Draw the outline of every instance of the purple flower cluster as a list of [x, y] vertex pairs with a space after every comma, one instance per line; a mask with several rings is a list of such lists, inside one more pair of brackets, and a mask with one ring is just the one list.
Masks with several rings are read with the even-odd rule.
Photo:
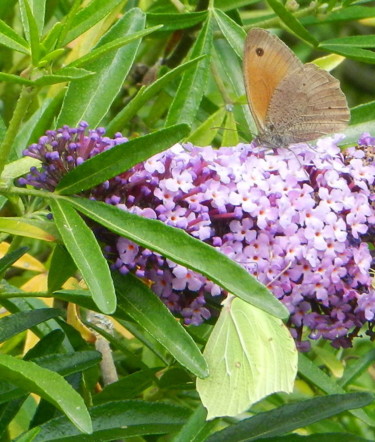
[[31, 157], [42, 161], [41, 171], [35, 167], [31, 168], [29, 173], [26, 177], [19, 180], [19, 185], [30, 185], [38, 189], [43, 189], [53, 191], [63, 176], [70, 170], [81, 164], [86, 160], [116, 145], [128, 141], [120, 134], [116, 134], [114, 140], [108, 137], [104, 137], [105, 132], [105, 128], [99, 128], [87, 131], [88, 123], [82, 121], [77, 128], [71, 128], [67, 126], [56, 130], [48, 130], [44, 136], [40, 137], [38, 143], [33, 144], [23, 151], [23, 155]]
[[[134, 213], [177, 227], [210, 244], [243, 266], [269, 288], [291, 311], [290, 328], [301, 349], [308, 348], [305, 330], [311, 339], [326, 338], [337, 347], [349, 345], [366, 322], [371, 329], [375, 316], [375, 295], [370, 272], [373, 260], [368, 243], [374, 243], [375, 233], [374, 160], [375, 140], [366, 133], [359, 142], [359, 148], [350, 148], [343, 155], [337, 146], [340, 136], [319, 140], [316, 148], [299, 145], [273, 152], [251, 145], [241, 144], [216, 150], [210, 147], [197, 147], [190, 145], [177, 145], [95, 188], [89, 196]], [[132, 272], [151, 281], [153, 290], [173, 312], [182, 316], [187, 324], [199, 324], [212, 314], [206, 304], [208, 297], [226, 293], [206, 278], [124, 238], [112, 237], [106, 249], [116, 268], [123, 273]], [[65, 128], [56, 132], [49, 132], [38, 145], [32, 146], [24, 153], [41, 159], [45, 163], [41, 173], [34, 171], [21, 183], [49, 189], [59, 180], [55, 170], [66, 171], [80, 162], [68, 160], [72, 156], [70, 144], [76, 144], [74, 151], [83, 160], [125, 140], [119, 135], [112, 141], [102, 137], [103, 131], [98, 129], [85, 136], [82, 129]], [[49, 152], [58, 152], [52, 159]]]

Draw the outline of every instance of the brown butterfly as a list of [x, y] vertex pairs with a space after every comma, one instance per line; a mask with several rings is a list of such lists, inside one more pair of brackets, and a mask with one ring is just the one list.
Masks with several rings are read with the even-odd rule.
[[271, 147], [286, 147], [293, 143], [309, 141], [331, 133], [342, 131], [347, 125], [350, 115], [346, 99], [340, 88], [339, 81], [327, 72], [310, 63], [304, 65], [289, 48], [276, 36], [263, 29], [253, 28], [248, 33], [246, 40], [244, 54], [244, 78], [249, 106], [258, 130], [258, 143]]

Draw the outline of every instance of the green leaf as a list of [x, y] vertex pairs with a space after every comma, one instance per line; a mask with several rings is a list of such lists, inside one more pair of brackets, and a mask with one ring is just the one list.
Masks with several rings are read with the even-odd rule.
[[28, 2], [28, 0], [19, 0], [21, 13], [21, 16], [25, 34], [30, 46], [32, 62], [34, 66], [37, 66], [40, 56], [41, 49], [39, 39], [39, 30], [32, 11]]
[[332, 44], [327, 44], [323, 43], [319, 45], [319, 49], [321, 49], [341, 55], [351, 59], [366, 63], [375, 64], [375, 53], [371, 51], [366, 49], [358, 48], [346, 45]]
[[200, 23], [206, 19], [207, 15], [207, 11], [198, 11], [200, 12], [178, 13], [174, 14], [164, 13], [147, 13], [147, 25], [150, 26], [162, 25], [163, 27], [162, 31], [172, 31], [189, 28], [194, 26]]
[[76, 193], [93, 187], [129, 169], [135, 165], [164, 150], [174, 145], [189, 133], [189, 127], [185, 125], [176, 125], [129, 141], [125, 143], [117, 145], [86, 161], [76, 168], [72, 170], [62, 178], [56, 189], [59, 194], [65, 194]]
[[17, 75], [4, 73], [0, 73], [0, 81], [1, 81], [18, 84], [31, 85], [31, 86], [34, 85], [34, 82], [25, 78], [21, 77]]
[[[300, 374], [311, 382], [315, 385], [321, 390], [329, 394], [344, 394], [347, 392], [333, 380], [324, 372], [320, 369], [311, 361], [305, 355], [299, 354], [298, 370]], [[350, 413], [357, 417], [367, 424], [371, 426], [375, 426], [375, 420], [370, 417], [366, 414], [364, 410], [355, 410]]]
[[0, 375], [3, 381], [8, 381], [23, 389], [37, 394], [63, 412], [72, 423], [83, 433], [92, 433], [92, 426], [90, 416], [82, 398], [65, 380], [65, 379], [56, 373], [41, 367], [32, 362], [20, 360], [8, 355], [0, 354]]
[[291, 434], [284, 436], [268, 438], [261, 438], [262, 442], [344, 442], [373, 442], [367, 439], [347, 433], [323, 433], [319, 432], [319, 433], [313, 435], [305, 436], [306, 435]]
[[[4, 273], [9, 267], [26, 253], [28, 249], [28, 247], [22, 247], [10, 253], [7, 253], [4, 257], [0, 259], [0, 278], [1, 280]], [[0, 321], [1, 323], [1, 318]]]
[[105, 259], [97, 242], [93, 233], [68, 202], [62, 201], [51, 200], [50, 203], [56, 224], [66, 247], [82, 275], [91, 292], [94, 301], [100, 310], [104, 313], [108, 314], [113, 313], [116, 307], [116, 297], [107, 261]]
[[327, 23], [336, 23], [349, 21], [350, 22], [354, 22], [361, 19], [375, 17], [375, 11], [373, 7], [359, 6], [349, 6], [351, 7], [341, 8], [335, 10], [324, 16], [320, 15], [312, 15], [302, 18], [301, 22], [306, 25], [318, 24], [321, 25]]
[[59, 351], [65, 337], [65, 335], [63, 331], [59, 329], [56, 329], [41, 338], [30, 350], [28, 350], [23, 359], [26, 360], [30, 360], [53, 353], [55, 353]]
[[156, 383], [155, 373], [161, 369], [159, 368], [152, 368], [138, 371], [124, 377], [118, 381], [108, 385], [98, 394], [92, 397], [95, 404], [119, 400], [131, 399], [141, 394], [145, 389], [150, 387], [154, 383]]
[[61, 310], [50, 308], [46, 308], [34, 310], [21, 312], [6, 316], [0, 319], [0, 342], [3, 342], [8, 339], [15, 335], [24, 331], [38, 324], [46, 321], [52, 318], [54, 318], [63, 314]]
[[100, 46], [92, 50], [87, 54], [79, 58], [71, 63], [63, 69], [66, 69], [73, 66], [78, 67], [91, 62], [96, 59], [102, 56], [108, 52], [119, 48], [124, 46], [134, 41], [144, 37], [154, 32], [162, 26], [156, 26], [137, 32], [125, 37], [121, 37]]
[[60, 45], [64, 46], [91, 28], [108, 14], [114, 10], [123, 0], [92, 0], [86, 7], [81, 9], [76, 13], [71, 16], [71, 20], [66, 23], [68, 30]]
[[[77, 125], [80, 121], [85, 120], [93, 127], [97, 126], [105, 115], [120, 90], [127, 75], [132, 65], [140, 44], [140, 40], [138, 39], [123, 47], [109, 51], [98, 60], [94, 60], [89, 63], [85, 63], [84, 68], [96, 74], [92, 77], [74, 81], [69, 85], [57, 123], [58, 128], [65, 124], [72, 126]], [[143, 30], [145, 22], [145, 15], [140, 9], [131, 9], [102, 37], [95, 49], [114, 41], [118, 38], [131, 35], [136, 32]], [[98, 2], [95, 0], [89, 4], [91, 5]]]
[[216, 8], [226, 11], [236, 9], [241, 7], [248, 6], [254, 4], [259, 3], [259, 0], [215, 0], [215, 4]]
[[72, 67], [65, 67], [50, 75], [45, 75], [37, 79], [34, 83], [39, 86], [42, 86], [65, 82], [81, 79], [86, 79], [91, 76], [95, 75], [95, 72], [92, 72], [85, 69]]
[[181, 429], [179, 433], [172, 439], [172, 442], [184, 442], [188, 441], [199, 442], [201, 441], [204, 442], [212, 431], [214, 427], [216, 427], [218, 423], [217, 421], [206, 422], [207, 413], [203, 406], [199, 405], [196, 409], [187, 422]]
[[41, 35], [43, 30], [45, 15], [46, 0], [29, 0], [29, 4], [33, 15], [35, 19], [39, 35]]
[[35, 111], [31, 118], [26, 122], [22, 126], [15, 138], [12, 151], [9, 159], [12, 160], [19, 158], [25, 147], [34, 142], [37, 142], [39, 137], [45, 133], [45, 131], [53, 127], [55, 117], [60, 107], [65, 90], [63, 89], [51, 100], [45, 99], [37, 111]]
[[104, 203], [81, 198], [73, 198], [69, 201], [82, 213], [116, 233], [129, 239], [144, 247], [157, 252], [177, 263], [185, 266], [202, 274], [228, 291], [270, 314], [283, 319], [288, 317], [289, 313], [285, 306], [278, 301], [270, 291], [241, 266], [207, 244], [191, 236], [181, 229], [171, 227], [159, 221], [138, 216]]
[[[24, 298], [4, 299], [4, 297], [0, 296], [0, 304], [4, 306], [10, 313], [15, 313], [21, 311], [28, 311], [36, 309], [45, 308], [46, 306], [45, 302], [40, 299], [34, 298]], [[44, 322], [37, 325], [33, 328], [33, 332], [40, 338], [51, 332], [53, 330], [61, 328], [58, 322], [58, 319], [51, 319], [48, 321]], [[13, 286], [5, 281], [2, 281], [1, 285], [1, 289], [2, 293], [13, 293], [19, 296], [25, 292]], [[64, 349], [68, 351], [73, 350], [69, 343], [65, 341], [64, 344]]]
[[[125, 327], [130, 333], [144, 345], [144, 347], [148, 348], [163, 365], [168, 365], [170, 362], [169, 355], [166, 355], [164, 347], [159, 344], [155, 339], [140, 326], [129, 317], [123, 309], [119, 308], [116, 312], [116, 318], [121, 318], [125, 317], [129, 320], [118, 319], [119, 323]], [[156, 361], [156, 365], [160, 362]]]
[[[237, 55], [224, 38], [214, 39], [215, 55], [220, 76], [225, 82], [225, 86], [233, 90], [236, 97], [240, 97], [245, 96], [245, 91], [242, 67], [242, 63]], [[248, 105], [237, 105], [233, 107], [234, 117], [238, 124], [247, 142], [252, 139], [251, 134], [256, 132], [255, 124], [250, 113]]]
[[[59, 375], [66, 376], [83, 371], [98, 364], [101, 358], [101, 354], [96, 351], [78, 351], [69, 353], [51, 354], [33, 359], [33, 362], [44, 369], [59, 373]], [[20, 387], [19, 389], [10, 383], [0, 381], [0, 403], [1, 403], [16, 399], [25, 395], [25, 391]]]
[[316, 346], [314, 349], [314, 352], [317, 356], [317, 362], [319, 361], [329, 369], [335, 378], [340, 378], [343, 374], [344, 370], [344, 366], [342, 360], [338, 359], [336, 354], [331, 351], [331, 349]]
[[24, 157], [19, 159], [5, 165], [4, 169], [0, 177], [6, 181], [13, 180], [29, 172], [31, 167], [36, 167], [40, 166], [40, 161], [36, 159], [29, 157]]
[[289, 11], [285, 7], [279, 0], [267, 0], [267, 2], [277, 15], [284, 24], [292, 31], [303, 40], [313, 45], [313, 46], [317, 46], [318, 44], [317, 40], [313, 37], [295, 16]]
[[0, 20], [0, 45], [3, 45], [18, 52], [28, 55], [30, 51], [29, 44], [10, 27], [4, 22], [5, 21]]
[[375, 101], [371, 101], [371, 102], [359, 105], [351, 109], [351, 116], [350, 125], [354, 125], [368, 122], [369, 121], [374, 121], [375, 119]]
[[224, 302], [220, 316], [209, 338], [204, 351], [204, 355], [208, 364], [210, 375], [205, 379], [197, 379], [197, 390], [203, 404], [207, 409], [207, 419], [222, 416], [236, 416], [245, 411], [254, 403], [273, 393], [282, 391], [288, 393], [293, 390], [294, 382], [297, 372], [297, 352], [294, 341], [285, 325], [278, 319], [254, 307], [238, 298], [228, 297]]
[[225, 107], [221, 107], [215, 112], [210, 115], [188, 138], [188, 141], [196, 145], [201, 146], [205, 146], [210, 145], [212, 141], [215, 137], [222, 126], [226, 113]]
[[40, 429], [38, 428], [33, 428], [26, 433], [28, 434], [21, 435], [21, 436], [17, 438], [17, 442], [31, 442], [35, 441], [35, 437], [37, 436], [40, 431]]
[[69, 253], [67, 252], [66, 248], [59, 244], [56, 244], [55, 248], [52, 255], [49, 272], [48, 273], [48, 291], [51, 292], [60, 289], [67, 279], [73, 275], [77, 268]]
[[344, 387], [350, 383], [359, 376], [366, 371], [369, 366], [375, 361], [375, 349], [364, 354], [345, 370], [344, 374], [341, 379], [338, 380], [338, 386]]
[[346, 37], [337, 38], [326, 40], [320, 43], [324, 45], [329, 44], [337, 45], [344, 46], [342, 45], [354, 47], [369, 48], [375, 48], [375, 35], [369, 35], [358, 35]]
[[204, 95], [209, 73], [210, 57], [212, 50], [212, 27], [211, 20], [209, 17], [201, 30], [193, 47], [191, 53], [191, 59], [195, 58], [202, 55], [206, 55], [206, 58], [202, 59], [194, 68], [184, 73], [177, 91], [168, 113], [165, 125], [168, 126], [179, 123], [185, 123], [190, 124], [193, 122], [203, 96]]
[[197, 376], [204, 377], [208, 375], [207, 364], [194, 341], [178, 321], [174, 317], [162, 301], [150, 289], [131, 274], [124, 276], [117, 272], [112, 275], [113, 277], [119, 304], [126, 312], [130, 316], [169, 351], [178, 362]]
[[345, 59], [344, 57], [336, 54], [331, 54], [324, 56], [316, 59], [311, 62], [313, 63], [322, 69], [326, 70], [329, 72], [331, 71], [340, 65]]
[[59, 417], [51, 420], [40, 426], [40, 432], [32, 442], [51, 442], [56, 441], [77, 442], [81, 441], [90, 442], [95, 442], [122, 438], [140, 435], [157, 434], [168, 434], [178, 430], [185, 422], [191, 411], [184, 408], [169, 404], [158, 402], [134, 401], [116, 401], [90, 408], [90, 414], [92, 418], [93, 426], [93, 433], [89, 436], [83, 437], [68, 421], [65, 417]]
[[250, 441], [262, 439], [266, 437], [270, 438], [284, 434], [338, 414], [344, 411], [365, 406], [369, 404], [373, 401], [373, 396], [368, 393], [352, 393], [319, 397], [312, 399], [282, 406], [270, 411], [258, 414], [242, 421], [212, 435], [207, 439], [207, 442], [223, 442], [229, 441], [234, 442], [246, 440]]
[[235, 146], [239, 143], [239, 139], [238, 132], [234, 115], [233, 111], [230, 109], [226, 111], [226, 117], [224, 126], [222, 142], [222, 146]]
[[58, 373], [63, 376], [66, 376], [83, 371], [99, 363], [102, 357], [100, 352], [93, 350], [88, 350], [84, 351], [78, 351], [69, 353], [57, 354], [51, 354], [33, 359], [33, 362], [44, 368]]
[[130, 120], [138, 111], [141, 107], [174, 79], [186, 70], [190, 69], [206, 56], [202, 55], [178, 66], [167, 73], [148, 86], [146, 87], [142, 87], [137, 94], [111, 121], [108, 126], [108, 133], [113, 133], [123, 128], [126, 122]]
[[243, 56], [244, 46], [244, 41], [246, 37], [246, 33], [241, 26], [240, 26], [222, 11], [218, 9], [214, 9], [214, 14], [216, 21], [223, 35], [227, 40], [229, 44], [235, 52], [240, 58], [242, 60]]
[[42, 44], [46, 51], [51, 51], [55, 49], [57, 41], [59, 38], [63, 28], [63, 24], [60, 22], [56, 22], [45, 36], [42, 41]]
[[[5, 232], [9, 234], [16, 235], [38, 239], [45, 241], [56, 241], [56, 236], [53, 231], [53, 225], [49, 222], [41, 222], [37, 220], [29, 219], [25, 218], [9, 217], [2, 217], [0, 220], [0, 231]], [[49, 229], [50, 226], [52, 229]]]

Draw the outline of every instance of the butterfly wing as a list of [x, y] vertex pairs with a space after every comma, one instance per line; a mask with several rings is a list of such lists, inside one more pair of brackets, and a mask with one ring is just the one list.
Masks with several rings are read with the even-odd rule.
[[276, 88], [284, 78], [297, 69], [303, 66], [301, 62], [289, 48], [277, 37], [262, 29], [256, 28], [252, 28], [248, 33], [245, 44], [244, 57], [244, 79], [249, 106], [256, 124], [257, 128], [260, 133], [264, 131], [265, 123], [270, 103]]
[[350, 114], [345, 96], [340, 88], [339, 81], [327, 72], [312, 64], [306, 64], [284, 78], [276, 88], [272, 97], [266, 120], [266, 127], [265, 131], [270, 130], [278, 134], [285, 144], [307, 141], [332, 133], [342, 131], [346, 126], [350, 118]]

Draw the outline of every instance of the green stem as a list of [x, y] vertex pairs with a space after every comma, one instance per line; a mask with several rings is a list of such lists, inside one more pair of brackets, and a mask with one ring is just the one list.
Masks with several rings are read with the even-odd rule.
[[15, 138], [20, 128], [22, 122], [26, 114], [30, 104], [37, 90], [35, 87], [23, 86], [18, 100], [11, 120], [4, 139], [0, 146], [0, 176], [3, 171], [13, 144]]
[[51, 198], [56, 198], [60, 197], [58, 195], [54, 193], [41, 190], [32, 189], [28, 188], [23, 188], [12, 186], [8, 186], [1, 183], [0, 184], [0, 195], [2, 195], [6, 196], [10, 194], [21, 195], [26, 195], [44, 198], [50, 199]]

